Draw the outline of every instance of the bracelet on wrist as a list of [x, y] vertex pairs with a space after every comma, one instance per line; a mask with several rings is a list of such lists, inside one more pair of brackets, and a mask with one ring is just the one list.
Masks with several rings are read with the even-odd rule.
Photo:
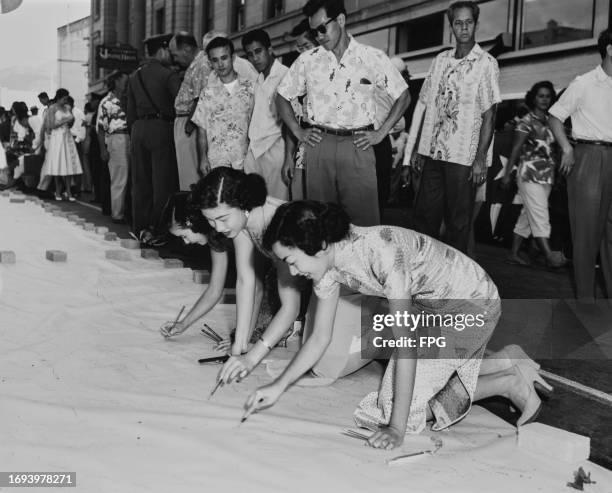
[[272, 348], [263, 338], [264, 337], [259, 337], [259, 342], [260, 342], [269, 350], [273, 349]]

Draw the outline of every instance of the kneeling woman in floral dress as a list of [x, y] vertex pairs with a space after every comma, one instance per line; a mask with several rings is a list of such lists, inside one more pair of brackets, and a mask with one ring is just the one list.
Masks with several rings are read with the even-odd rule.
[[[281, 375], [271, 384], [257, 390], [246, 403], [248, 413], [273, 405], [284, 391], [316, 362], [330, 341], [340, 285], [345, 285], [362, 293], [388, 299], [390, 313], [474, 314], [477, 309], [482, 317], [482, 326], [460, 331], [452, 327], [438, 327], [451, 343], [437, 357], [419, 357], [422, 351], [412, 348], [398, 348], [394, 350], [379, 389], [363, 399], [354, 415], [358, 425], [375, 431], [368, 443], [376, 448], [393, 448], [402, 444], [405, 433], [417, 433], [423, 430], [427, 421], [432, 420], [434, 430], [446, 428], [465, 416], [474, 401], [495, 395], [507, 396], [522, 413], [517, 424], [524, 424], [536, 418], [541, 402], [535, 390], [536, 385], [553, 390], [537, 373], [538, 365], [527, 357], [517, 346], [511, 346], [483, 361], [485, 348], [501, 314], [501, 305], [496, 286], [480, 266], [457, 250], [427, 236], [410, 230], [391, 226], [359, 227], [350, 224], [347, 214], [337, 205], [308, 201], [283, 204], [278, 208], [264, 235], [264, 247], [272, 250], [277, 257], [288, 264], [291, 274], [312, 277], [318, 302], [314, 332]], [[395, 326], [392, 331], [396, 339], [412, 334], [404, 328]]]

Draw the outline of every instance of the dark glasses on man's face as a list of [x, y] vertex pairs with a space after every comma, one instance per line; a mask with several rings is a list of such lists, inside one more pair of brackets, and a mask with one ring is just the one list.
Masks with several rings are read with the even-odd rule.
[[321, 24], [313, 29], [314, 30], [319, 34], [323, 35], [327, 34], [327, 25], [333, 21], [337, 19], [334, 17]]

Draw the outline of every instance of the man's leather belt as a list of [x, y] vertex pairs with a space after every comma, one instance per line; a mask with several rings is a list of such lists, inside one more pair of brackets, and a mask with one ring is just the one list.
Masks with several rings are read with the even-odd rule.
[[363, 131], [370, 131], [374, 129], [374, 127], [372, 124], [365, 126], [355, 128], [351, 129], [337, 129], [318, 125], [310, 124], [302, 121], [302, 128], [317, 128], [323, 132], [329, 134], [342, 137], [351, 136], [356, 132]]
[[187, 112], [185, 113], [177, 113], [176, 116], [177, 118], [182, 117], [187, 117], [191, 115], [191, 113]]
[[169, 122], [173, 122], [174, 121], [174, 117], [169, 116], [155, 113], [157, 114], [151, 114], [143, 115], [138, 117], [138, 120], [161, 120]]
[[574, 139], [573, 139], [571, 141], [577, 144], [594, 145], [602, 146], [611, 147], [612, 147], [612, 142], [597, 140]]

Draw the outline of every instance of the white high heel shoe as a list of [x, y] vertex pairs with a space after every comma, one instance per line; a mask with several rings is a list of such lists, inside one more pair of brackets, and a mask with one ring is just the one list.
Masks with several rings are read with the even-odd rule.
[[514, 406], [521, 410], [521, 415], [518, 419], [516, 425], [518, 427], [530, 423], [536, 419], [542, 407], [542, 402], [537, 392], [547, 395], [553, 391], [553, 387], [548, 384], [538, 373], [536, 369], [532, 366], [527, 364], [518, 364], [513, 367], [517, 374], [524, 384], [529, 385], [529, 394], [523, 406], [519, 405], [516, 402]]

